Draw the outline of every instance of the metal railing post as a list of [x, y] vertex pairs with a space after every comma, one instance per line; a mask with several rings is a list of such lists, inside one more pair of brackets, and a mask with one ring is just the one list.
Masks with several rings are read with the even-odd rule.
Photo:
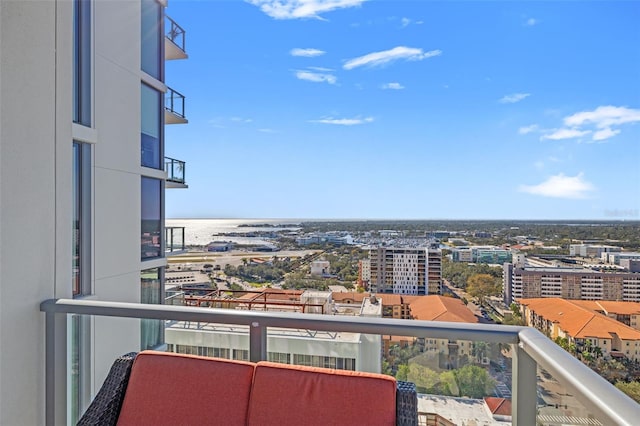
[[[46, 311], [45, 316], [45, 426], [53, 426], [57, 424], [66, 424], [67, 420], [66, 402], [67, 398], [66, 366], [67, 316]], [[56, 344], [56, 342], [63, 342], [63, 344]]]
[[514, 426], [532, 425], [536, 425], [537, 409], [537, 364], [533, 358], [525, 352], [521, 344], [516, 344], [513, 351], [512, 378], [513, 403], [512, 406], [512, 421]]
[[268, 359], [267, 358], [266, 342], [267, 340], [267, 329], [262, 325], [258, 322], [252, 322], [250, 326], [250, 347], [249, 354], [251, 362], [256, 362]]
[[55, 313], [50, 312], [46, 312], [45, 317], [45, 422], [46, 426], [55, 426], [55, 385], [56, 387], [55, 378]]

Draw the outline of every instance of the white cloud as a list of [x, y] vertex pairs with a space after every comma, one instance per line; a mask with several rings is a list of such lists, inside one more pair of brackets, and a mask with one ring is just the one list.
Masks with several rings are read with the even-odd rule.
[[245, 0], [245, 1], [258, 7], [262, 12], [275, 19], [291, 19], [312, 18], [321, 19], [320, 14], [339, 9], [359, 6], [367, 0]]
[[344, 65], [343, 68], [347, 70], [362, 66], [369, 66], [373, 67], [377, 66], [381, 66], [400, 59], [416, 61], [425, 59], [443, 54], [441, 50], [434, 50], [425, 52], [420, 48], [412, 48], [403, 46], [399, 46], [389, 50], [377, 52], [375, 52], [348, 60]]
[[583, 111], [564, 118], [565, 125], [574, 127], [586, 124], [593, 124], [596, 128], [603, 129], [608, 128], [614, 125], [619, 125], [629, 123], [640, 122], [640, 109], [632, 109], [624, 107], [617, 107], [609, 105], [610, 106], [601, 106], [592, 111]]
[[395, 82], [391, 82], [389, 83], [384, 84], [380, 87], [383, 89], [400, 90], [406, 88], [399, 83]]
[[535, 168], [540, 170], [544, 168], [545, 166], [544, 162], [542, 161], [536, 161], [534, 164], [534, 166]]
[[322, 72], [330, 72], [334, 71], [333, 69], [324, 67], [322, 67], [310, 66], [305, 68], [309, 69]]
[[557, 140], [570, 139], [580, 137], [592, 132], [589, 130], [581, 130], [573, 128], [563, 128], [561, 129], [555, 129], [552, 133], [541, 136], [540, 140], [544, 140], [546, 139], [553, 140]]
[[337, 80], [336, 76], [331, 74], [307, 71], [296, 71], [295, 75], [298, 79], [303, 80], [314, 82], [326, 82], [330, 84], [335, 84]]
[[506, 95], [498, 101], [501, 103], [515, 103], [521, 101], [530, 96], [530, 94], [528, 93], [513, 93], [515, 94]]
[[533, 26], [538, 24], [540, 22], [534, 18], [530, 18], [526, 20], [525, 25], [528, 26]]
[[600, 141], [608, 139], [620, 133], [620, 129], [613, 130], [608, 127], [601, 130], [596, 131], [593, 135], [592, 138], [593, 141]]
[[267, 133], [274, 133], [276, 132], [272, 129], [268, 128], [261, 128], [256, 130], [260, 131], [258, 132]]
[[253, 120], [251, 118], [235, 117], [231, 117], [230, 120], [234, 122], [247, 123], [251, 123]]
[[527, 186], [529, 185], [521, 185], [518, 191], [541, 196], [557, 198], [578, 199], [587, 198], [589, 194], [595, 189], [592, 184], [585, 180], [582, 172], [575, 176], [566, 176], [561, 173], [559, 175], [551, 176], [545, 181], [537, 185]]
[[291, 56], [312, 57], [320, 56], [326, 53], [326, 52], [318, 49], [310, 48], [295, 48], [290, 51]]
[[411, 22], [412, 21], [408, 18], [404, 17], [402, 18], [401, 19], [401, 24], [402, 28], [404, 28], [408, 26]]
[[371, 117], [361, 118], [346, 118], [338, 119], [330, 117], [317, 120], [311, 120], [311, 122], [318, 123], [327, 124], [342, 125], [347, 126], [356, 125], [373, 122], [375, 120]]
[[518, 128], [518, 133], [522, 135], [530, 133], [535, 131], [538, 130], [538, 125], [536, 124], [531, 125]]

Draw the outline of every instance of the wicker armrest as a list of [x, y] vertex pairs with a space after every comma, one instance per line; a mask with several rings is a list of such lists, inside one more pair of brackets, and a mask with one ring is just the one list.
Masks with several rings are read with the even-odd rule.
[[107, 377], [98, 393], [82, 417], [77, 424], [79, 426], [107, 426], [116, 425], [134, 360], [137, 354], [133, 352], [119, 357], [113, 364]]
[[396, 425], [401, 426], [418, 426], [418, 405], [416, 387], [414, 383], [409, 382], [397, 381], [396, 406]]

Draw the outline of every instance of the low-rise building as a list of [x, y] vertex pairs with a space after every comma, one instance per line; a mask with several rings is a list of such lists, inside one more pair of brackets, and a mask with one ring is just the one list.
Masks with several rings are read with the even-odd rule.
[[330, 262], [325, 260], [316, 260], [311, 262], [310, 269], [310, 274], [313, 276], [328, 276], [330, 273]]
[[[575, 344], [579, 353], [589, 347], [598, 349], [605, 358], [618, 355], [622, 355], [633, 361], [640, 361], [640, 330], [637, 329], [638, 311], [640, 304], [636, 303], [625, 308], [621, 305], [613, 307], [612, 302], [608, 306], [603, 302], [591, 302], [567, 300], [559, 298], [535, 298], [518, 300], [523, 317], [528, 325], [536, 328], [544, 333], [552, 339], [561, 338], [566, 338], [569, 343]], [[611, 317], [615, 314], [612, 309], [619, 311], [621, 316], [632, 314], [636, 323], [636, 329]]]
[[[283, 363], [379, 373], [381, 369], [381, 336], [358, 333], [330, 332], [302, 329], [270, 328], [267, 336], [268, 360]], [[201, 305], [240, 309], [299, 312], [320, 314], [377, 317], [382, 317], [382, 301], [375, 297], [363, 298], [360, 303], [335, 303], [330, 292], [308, 291], [297, 293], [281, 291], [271, 289], [263, 292], [250, 293], [232, 302], [227, 299], [209, 298], [199, 300]], [[165, 328], [165, 338], [169, 352], [174, 352], [243, 360], [249, 360], [249, 327], [209, 323], [173, 322]]]

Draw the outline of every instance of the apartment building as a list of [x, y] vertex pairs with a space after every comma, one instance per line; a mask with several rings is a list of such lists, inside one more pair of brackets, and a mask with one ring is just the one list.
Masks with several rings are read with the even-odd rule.
[[[85, 298], [126, 302], [161, 303], [163, 296], [163, 271], [165, 267], [164, 190], [169, 186], [185, 187], [184, 163], [164, 156], [164, 123], [186, 123], [179, 95], [165, 85], [164, 60], [186, 58], [183, 41], [184, 31], [165, 17], [166, 1], [146, 0], [106, 1], [72, 0], [68, 1], [0, 1], [0, 336], [0, 425], [44, 424], [44, 320], [37, 307], [44, 300], [54, 298]], [[68, 380], [58, 379], [60, 395], [69, 394], [70, 406], [57, 412], [59, 424], [73, 423], [105, 376], [114, 358], [122, 353], [163, 344], [163, 329], [159, 322], [72, 315], [57, 329], [56, 340], [71, 342], [55, 357], [73, 373]]]
[[370, 291], [377, 293], [387, 293], [416, 295], [441, 294], [442, 288], [441, 253], [439, 249], [427, 248], [400, 248], [378, 247], [370, 249]]
[[508, 263], [504, 265], [503, 276], [504, 302], [509, 305], [517, 299], [547, 297], [559, 297], [565, 299], [594, 300], [640, 301], [640, 273], [626, 272], [605, 272], [582, 268], [544, 267], [516, 267]]
[[[522, 299], [518, 301], [527, 324], [538, 329], [553, 339], [558, 337], [565, 338], [571, 343], [575, 344], [579, 352], [587, 347], [598, 347], [604, 357], [622, 356], [635, 361], [640, 361], [640, 330], [623, 323], [603, 313], [603, 306], [593, 302], [574, 301], [557, 298], [535, 298], [531, 299]], [[640, 304], [636, 303], [627, 307], [619, 306], [613, 309], [629, 313], [629, 309], [637, 314]]]

